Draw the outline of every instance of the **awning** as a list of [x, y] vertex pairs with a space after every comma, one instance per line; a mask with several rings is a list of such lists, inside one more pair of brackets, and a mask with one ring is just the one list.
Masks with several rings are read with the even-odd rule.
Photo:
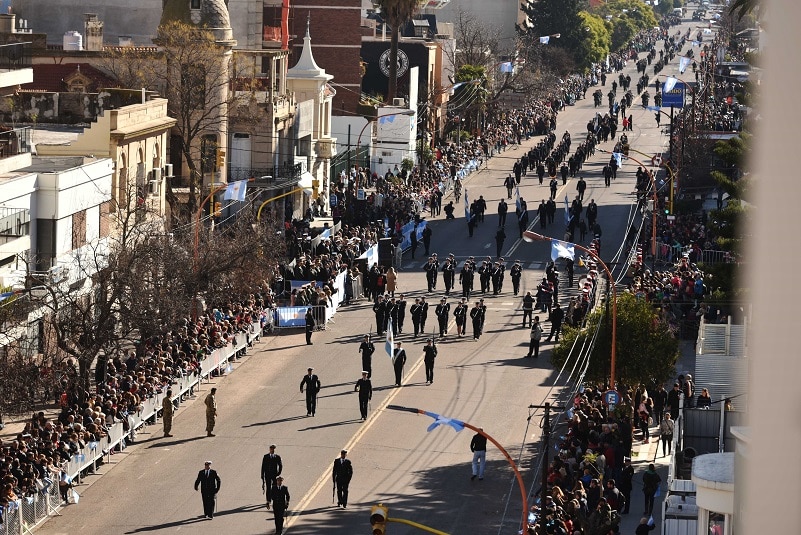
[[313, 192], [313, 181], [317, 179], [308, 171], [304, 171], [301, 175], [301, 177], [298, 182], [298, 186], [304, 189], [304, 193], [310, 196]]

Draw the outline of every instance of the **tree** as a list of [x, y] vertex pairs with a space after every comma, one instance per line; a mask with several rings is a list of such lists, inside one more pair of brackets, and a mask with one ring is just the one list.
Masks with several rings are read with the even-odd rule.
[[579, 13], [584, 7], [586, 2], [582, 0], [527, 0], [521, 4], [521, 9], [527, 18], [522, 25], [517, 26], [518, 34], [529, 43], [538, 43], [540, 37], [561, 34], [558, 40], [552, 39], [549, 45], [569, 51], [578, 65], [585, 65], [585, 59], [582, 55], [583, 51], [581, 45], [585, 38], [583, 21]]
[[578, 53], [581, 60], [579, 64], [582, 67], [587, 68], [593, 63], [598, 63], [605, 60], [610, 51], [611, 37], [601, 17], [589, 13], [585, 11], [581, 11], [579, 15], [582, 21], [582, 27], [585, 31], [584, 38], [580, 43]]
[[397, 82], [398, 44], [401, 26], [410, 20], [422, 3], [422, 0], [376, 0], [375, 4], [380, 7], [380, 11], [386, 22], [391, 28], [391, 35], [389, 77], [387, 98], [387, 102], [391, 103], [397, 94]]
[[616, 51], [620, 50], [628, 44], [637, 32], [637, 27], [629, 17], [623, 16], [612, 20], [611, 45], [611, 50]]
[[611, 16], [614, 23], [621, 18], [626, 18], [634, 25], [637, 30], [646, 30], [652, 28], [657, 25], [657, 20], [652, 6], [646, 4], [641, 0], [612, 0], [602, 4], [600, 7], [591, 11], [603, 18], [607, 16]]
[[189, 199], [185, 205], [179, 204], [171, 182], [166, 183], [166, 198], [174, 215], [184, 222], [188, 222], [197, 209], [203, 174], [216, 171], [216, 144], [203, 139], [205, 135], [217, 132], [220, 118], [227, 116], [228, 110], [234, 103], [234, 91], [229, 91], [237, 77], [223, 48], [216, 41], [211, 30], [174, 20], [160, 25], [154, 42], [158, 45], [158, 51], [119, 47], [106, 53], [102, 67], [123, 85], [133, 89], [143, 88], [156, 91], [168, 99], [168, 114], [177, 120], [174, 130], [180, 140], [179, 146], [171, 146], [171, 150], [180, 152], [188, 170]]
[[454, 24], [454, 36], [456, 47], [452, 50], [447, 49], [445, 53], [457, 72], [462, 66], [467, 65], [482, 67], [489, 72], [500, 53], [498, 37], [500, 33], [499, 28], [482, 23], [473, 13], [460, 8], [457, 12]]
[[[663, 382], [672, 376], [679, 353], [679, 345], [666, 322], [656, 313], [652, 304], [629, 293], [617, 296], [617, 337], [616, 369], [617, 381], [629, 384]], [[586, 377], [588, 381], [608, 381], [610, 370], [611, 338], [611, 305], [608, 311], [597, 310], [588, 317], [586, 328], [580, 329], [567, 327], [560, 343], [552, 352], [552, 363], [558, 368], [569, 358], [572, 347], [580, 348], [586, 343], [591, 345], [596, 329], [600, 330], [591, 351]]]

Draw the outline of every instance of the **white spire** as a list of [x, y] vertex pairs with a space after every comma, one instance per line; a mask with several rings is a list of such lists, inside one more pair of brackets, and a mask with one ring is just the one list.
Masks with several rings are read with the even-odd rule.
[[301, 54], [297, 64], [287, 71], [287, 78], [316, 78], [323, 79], [327, 81], [334, 77], [326, 73], [324, 69], [320, 68], [316, 63], [313, 56], [311, 44], [310, 29], [310, 12], [307, 18], [307, 29]]

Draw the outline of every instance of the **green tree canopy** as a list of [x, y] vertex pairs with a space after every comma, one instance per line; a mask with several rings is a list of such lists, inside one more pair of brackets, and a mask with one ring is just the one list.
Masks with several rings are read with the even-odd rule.
[[602, 18], [582, 10], [579, 14], [581, 21], [581, 26], [584, 32], [584, 37], [580, 42], [578, 51], [582, 60], [578, 62], [581, 67], [589, 67], [591, 63], [597, 63], [605, 60], [610, 51], [611, 37], [607, 28]]
[[[674, 367], [679, 355], [679, 344], [666, 323], [659, 318], [651, 304], [627, 292], [617, 297], [617, 338], [616, 369], [617, 381], [629, 384], [663, 382], [674, 375]], [[611, 304], [608, 315], [604, 315], [603, 310], [598, 310], [589, 316], [586, 329], [566, 328], [562, 341], [552, 352], [552, 363], [557, 367], [563, 366], [576, 342], [574, 352], [591, 340], [600, 322], [600, 331], [591, 354], [586, 379], [590, 381], [603, 381], [608, 379], [610, 371], [611, 339]]]
[[585, 62], [581, 45], [585, 38], [583, 21], [579, 14], [586, 4], [586, 0], [524, 0], [520, 7], [527, 18], [526, 22], [518, 26], [518, 32], [522, 38], [533, 44], [539, 43], [539, 37], [560, 34], [560, 39], [551, 39], [549, 47], [557, 47], [570, 51], [578, 64], [582, 66]]
[[612, 27], [611, 38], [611, 49], [614, 51], [618, 51], [628, 44], [637, 32], [638, 30], [634, 22], [628, 16], [623, 16], [612, 20], [610, 23]]

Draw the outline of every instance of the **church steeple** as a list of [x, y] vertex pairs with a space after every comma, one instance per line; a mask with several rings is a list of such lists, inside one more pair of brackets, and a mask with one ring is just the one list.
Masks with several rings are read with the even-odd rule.
[[326, 73], [325, 70], [318, 66], [314, 59], [311, 45], [310, 28], [310, 12], [307, 18], [307, 29], [301, 54], [297, 64], [288, 70], [287, 75], [288, 78], [314, 78], [329, 81], [334, 77]]

